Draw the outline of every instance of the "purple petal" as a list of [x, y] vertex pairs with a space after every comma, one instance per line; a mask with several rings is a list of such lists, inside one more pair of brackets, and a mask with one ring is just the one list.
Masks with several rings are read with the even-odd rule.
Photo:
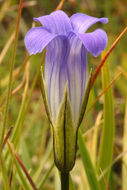
[[30, 54], [30, 55], [33, 54], [39, 53], [43, 51], [42, 50], [46, 47], [48, 43], [52, 41], [52, 40], [57, 36], [50, 33], [42, 27], [36, 27], [31, 29], [30, 29], [26, 35], [24, 40], [25, 44], [26, 47]]
[[96, 57], [106, 48], [108, 40], [106, 32], [105, 32], [101, 29], [96, 29], [94, 32], [81, 34], [78, 33], [77, 35], [80, 39], [84, 45], [87, 50], [94, 56]]
[[51, 113], [54, 120], [55, 122], [58, 112], [59, 108], [62, 98], [62, 96], [64, 92], [65, 85], [67, 80], [66, 73], [66, 69], [63, 69], [62, 76], [63, 74], [63, 79], [61, 82], [60, 77], [60, 72], [61, 68], [64, 64], [64, 62], [66, 66], [66, 61], [67, 57], [66, 55], [67, 51], [67, 47], [66, 49], [68, 43], [66, 38], [58, 37], [57, 37], [47, 46], [46, 51], [45, 70], [45, 79], [48, 95], [49, 104]]
[[55, 34], [66, 35], [70, 30], [71, 32], [72, 28], [69, 17], [62, 11], [60, 10], [58, 11], [56, 11], [54, 12], [49, 15], [43, 16], [36, 18], [34, 18], [34, 21], [39, 21], [47, 30], [53, 34]]
[[68, 67], [68, 78], [69, 90], [69, 94], [72, 110], [74, 121], [77, 122], [79, 115], [82, 102], [85, 89], [87, 72], [87, 52], [82, 43], [76, 35], [72, 34], [69, 35], [69, 36], [71, 47], [70, 46], [70, 51], [68, 57], [67, 63]]
[[86, 32], [87, 29], [94, 24], [98, 22], [101, 22], [105, 24], [109, 21], [108, 20], [107, 18], [100, 18], [92, 17], [82, 13], [77, 13], [73, 15], [70, 17], [70, 18], [73, 28], [73, 30], [77, 32], [82, 32], [80, 33], [85, 32]]
[[74, 121], [77, 122], [80, 110], [83, 97], [85, 88], [86, 81], [87, 67], [87, 52], [81, 41], [76, 35], [71, 33], [68, 37], [68, 38], [57, 37], [47, 46], [46, 51], [45, 72], [45, 79], [48, 95], [48, 97], [50, 108], [54, 121], [56, 120], [59, 109], [63, 96], [66, 85], [68, 82], [69, 95]]

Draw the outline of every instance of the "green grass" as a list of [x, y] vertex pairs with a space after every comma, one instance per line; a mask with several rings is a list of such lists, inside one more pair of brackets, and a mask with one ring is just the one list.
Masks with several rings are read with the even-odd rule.
[[[109, 166], [111, 164], [113, 155], [114, 139], [115, 130], [114, 117], [114, 110], [113, 97], [112, 90], [110, 87], [106, 93], [105, 91], [104, 98], [103, 118], [104, 118], [103, 128], [101, 140], [99, 156], [98, 163], [98, 173], [101, 174], [103, 170]], [[110, 79], [109, 68], [107, 63], [105, 63], [102, 69], [102, 82], [103, 88], [104, 90], [109, 83], [110, 83]], [[104, 180], [103, 178], [100, 182], [101, 186], [101, 189], [106, 189], [106, 185]], [[110, 170], [106, 173], [105, 178], [108, 185], [109, 182]]]

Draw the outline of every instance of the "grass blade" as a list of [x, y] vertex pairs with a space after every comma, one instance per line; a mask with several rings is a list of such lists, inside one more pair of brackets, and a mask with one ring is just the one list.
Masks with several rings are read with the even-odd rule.
[[10, 142], [9, 140], [8, 142], [8, 146], [10, 154], [11, 154], [12, 160], [14, 160], [14, 164], [16, 169], [19, 176], [19, 178], [21, 182], [21, 183], [23, 186], [25, 190], [29, 190], [27, 189], [31, 190], [31, 186], [28, 184], [26, 179], [23, 173], [22, 172], [22, 171], [17, 160], [15, 156], [15, 152], [13, 148], [11, 143]]
[[92, 141], [91, 154], [91, 158], [93, 162], [93, 165], [96, 166], [97, 152], [98, 139], [99, 133], [99, 129], [102, 116], [102, 112], [100, 112], [97, 117], [95, 122], [93, 134]]
[[0, 146], [3, 142], [5, 131], [6, 126], [7, 122], [8, 108], [9, 110], [10, 95], [12, 86], [12, 82], [13, 72], [15, 60], [16, 52], [17, 43], [18, 37], [19, 27], [20, 19], [21, 15], [22, 7], [23, 0], [20, 0], [19, 6], [19, 10], [17, 20], [17, 22], [15, 36], [13, 50], [11, 60], [10, 68], [9, 81], [8, 87], [7, 100], [5, 109], [4, 118], [2, 129], [2, 132], [0, 142]]
[[[102, 137], [101, 141], [99, 157], [98, 166], [98, 171], [100, 174], [100, 170], [102, 170], [102, 171], [110, 165], [112, 161], [113, 150], [114, 136], [115, 129], [114, 118], [114, 109], [113, 100], [112, 89], [111, 86], [109, 90], [105, 92], [104, 97], [104, 109], [103, 107], [104, 113], [104, 121], [103, 126]], [[110, 78], [108, 65], [109, 64], [105, 63], [102, 69], [102, 85], [104, 90], [106, 87], [110, 82]], [[102, 190], [106, 189], [106, 185], [104, 181], [106, 181], [107, 184], [109, 180], [110, 170], [109, 170], [104, 177], [105, 178], [100, 181], [101, 187]]]
[[38, 190], [42, 190], [43, 186], [48, 178], [50, 173], [51, 173], [52, 170], [54, 166], [54, 162], [53, 162], [50, 167], [49, 169], [45, 174], [41, 182], [40, 183]]
[[69, 174], [69, 186], [71, 190], [75, 190], [75, 187], [72, 180], [71, 174]]
[[86, 146], [82, 135], [80, 130], [79, 128], [78, 137], [78, 141], [79, 149], [82, 159], [83, 163], [86, 173], [88, 181], [90, 188], [90, 190], [100, 190], [98, 180], [97, 182], [97, 177], [91, 160]]
[[[125, 190], [127, 189], [127, 154], [125, 154], [123, 158], [122, 174], [122, 189]], [[124, 132], [123, 135], [124, 133], [123, 140], [123, 151], [127, 151], [127, 97], [126, 100], [126, 106], [125, 110], [126, 108], [125, 113], [124, 128]]]
[[59, 4], [56, 9], [56, 11], [59, 10], [61, 10], [64, 4], [65, 0], [61, 0]]
[[60, 177], [58, 169], [55, 167], [55, 181], [54, 182], [55, 190], [59, 190], [61, 188]]
[[0, 151], [0, 162], [3, 179], [3, 183], [5, 188], [5, 190], [10, 190], [8, 176], [7, 175], [7, 171], [3, 160], [2, 157], [2, 156]]
[[51, 154], [52, 150], [52, 139], [50, 139], [47, 146], [47, 149], [43, 158], [41, 162], [41, 164], [39, 168], [38, 166], [38, 170], [34, 173], [33, 178], [35, 182], [37, 182], [40, 175], [42, 171], [44, 166], [46, 163], [46, 162]]
[[1, 64], [4, 58], [5, 57], [8, 50], [10, 46], [13, 41], [14, 37], [14, 32], [13, 32], [6, 44], [0, 54], [0, 64]]

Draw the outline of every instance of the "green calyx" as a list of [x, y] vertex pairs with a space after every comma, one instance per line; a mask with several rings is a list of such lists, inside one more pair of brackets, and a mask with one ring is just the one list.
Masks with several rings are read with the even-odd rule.
[[46, 112], [47, 114], [48, 119], [52, 127], [53, 127], [53, 123], [50, 111], [48, 101], [46, 88], [44, 79], [43, 74], [43, 70], [41, 66], [41, 77], [40, 75], [41, 83], [41, 90], [44, 103]]
[[66, 87], [61, 104], [59, 110], [57, 118], [54, 124], [49, 108], [49, 106], [47, 97], [47, 93], [45, 85], [45, 81], [44, 81], [42, 69], [41, 70], [41, 82], [42, 94], [45, 106], [45, 107], [49, 121], [52, 127], [53, 144], [54, 156], [54, 160], [57, 167], [60, 171], [64, 173], [68, 173], [73, 167], [75, 163], [76, 153], [77, 137], [78, 129], [83, 119], [87, 104], [90, 90], [91, 72], [89, 77], [84, 95], [83, 102], [81, 108], [80, 115], [78, 121], [78, 123], [74, 123], [74, 120], [73, 120], [71, 107], [68, 95], [68, 86], [66, 86]]
[[73, 121], [71, 107], [68, 97], [68, 92], [66, 87], [66, 89], [64, 95], [59, 111], [55, 127], [53, 131], [54, 150], [54, 154], [55, 162], [56, 166], [58, 167], [60, 171], [64, 172], [68, 172], [72, 169], [75, 162], [76, 148], [77, 137], [76, 136], [76, 127]]
[[86, 109], [88, 101], [90, 90], [90, 86], [92, 74], [92, 70], [91, 68], [90, 72], [87, 83], [84, 95], [82, 104], [81, 109], [79, 116], [77, 127], [79, 127], [83, 119]]

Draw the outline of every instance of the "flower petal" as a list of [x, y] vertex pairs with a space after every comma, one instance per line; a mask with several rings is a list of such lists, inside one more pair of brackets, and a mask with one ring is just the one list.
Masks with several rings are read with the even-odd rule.
[[43, 51], [42, 50], [46, 47], [49, 42], [53, 40], [53, 39], [57, 36], [50, 33], [42, 27], [36, 27], [31, 29], [30, 29], [26, 35], [24, 40], [25, 44], [26, 47], [30, 54], [30, 55], [33, 54], [39, 53]]
[[98, 22], [101, 22], [105, 24], [109, 21], [108, 20], [107, 18], [100, 18], [92, 17], [82, 13], [77, 13], [73, 15], [70, 17], [70, 18], [73, 28], [76, 32], [82, 32], [80, 33], [85, 32], [86, 32], [87, 29], [94, 24]]
[[68, 76], [69, 92], [69, 96], [72, 108], [72, 112], [73, 116], [75, 122], [77, 122], [79, 115], [83, 98], [84, 93], [85, 89], [87, 72], [87, 52], [81, 41], [77, 36], [71, 33], [68, 38], [70, 39], [70, 45], [71, 43], [70, 51], [68, 57], [67, 63], [68, 67]]
[[67, 56], [66, 57], [67, 50], [66, 46], [67, 48], [68, 41], [67, 43], [67, 38], [59, 37], [57, 37], [47, 46], [46, 51], [45, 70], [45, 79], [48, 95], [49, 104], [51, 113], [55, 123], [56, 119], [61, 101], [62, 101], [62, 97], [63, 93], [66, 83], [67, 79], [66, 74], [66, 69], [63, 69], [62, 74], [64, 77], [62, 81], [60, 79], [60, 71], [64, 64], [64, 62], [66, 66], [66, 62]]
[[48, 98], [50, 107], [50, 109], [55, 123], [58, 113], [59, 109], [63, 96], [66, 85], [68, 83], [69, 94], [69, 98], [71, 105], [73, 117], [75, 122], [77, 122], [79, 115], [83, 97], [85, 88], [87, 71], [87, 51], [83, 45], [81, 40], [75, 35], [75, 34], [71, 33], [70, 34], [67, 38], [58, 37], [56, 38], [47, 46], [46, 51], [45, 72], [45, 80], [48, 94]]
[[77, 35], [81, 40], [83, 43], [85, 47], [92, 55], [96, 57], [106, 48], [108, 40], [106, 32], [101, 29], [96, 29], [94, 32], [81, 34], [78, 33]]
[[43, 16], [36, 18], [34, 18], [34, 21], [38, 21], [41, 22], [41, 23], [47, 30], [53, 34], [55, 34], [66, 35], [67, 33], [68, 32], [72, 30], [72, 28], [71, 23], [69, 18], [63, 11], [59, 10], [60, 11], [56, 11], [52, 13], [49, 15]]

